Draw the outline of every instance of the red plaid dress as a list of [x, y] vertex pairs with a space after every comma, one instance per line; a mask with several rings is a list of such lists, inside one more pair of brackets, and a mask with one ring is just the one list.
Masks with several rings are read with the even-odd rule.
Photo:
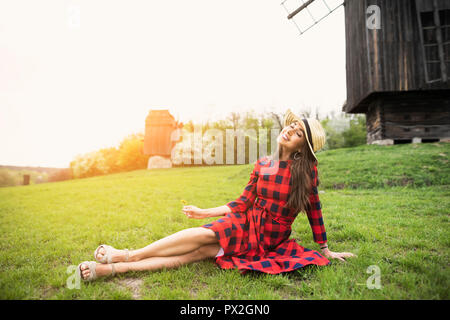
[[[201, 226], [214, 231], [225, 254], [215, 258], [215, 262], [223, 269], [238, 268], [242, 273], [251, 270], [274, 274], [296, 270], [307, 265], [328, 265], [332, 263], [318, 252], [299, 245], [295, 239], [289, 239], [291, 232], [291, 226], [298, 213], [294, 209], [285, 208], [292, 183], [290, 171], [291, 160], [283, 161], [276, 161], [263, 156], [256, 163], [247, 185], [239, 198], [226, 204], [233, 211], [222, 218]], [[327, 241], [317, 186], [317, 168], [315, 165], [312, 172], [313, 184], [310, 196], [311, 210], [306, 211], [312, 230], [314, 242], [321, 244]]]

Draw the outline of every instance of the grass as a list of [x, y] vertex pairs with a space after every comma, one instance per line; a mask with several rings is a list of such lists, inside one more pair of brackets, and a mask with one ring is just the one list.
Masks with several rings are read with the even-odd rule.
[[341, 189], [345, 188], [358, 189], [362, 188], [366, 189], [381, 188], [395, 186], [405, 186], [418, 187], [449, 184], [450, 178], [449, 150], [448, 143], [426, 143], [422, 144], [405, 144], [384, 146], [376, 145], [365, 145], [354, 148], [343, 148], [318, 153], [320, 162], [319, 173], [323, 171], [322, 188], [330, 188]]
[[[278, 275], [254, 274], [241, 275], [237, 270], [221, 270], [211, 261], [203, 261], [172, 270], [153, 272], [134, 272], [89, 283], [81, 283], [80, 290], [68, 288], [68, 267], [93, 258], [92, 253], [99, 244], [106, 243], [119, 248], [138, 248], [185, 228], [199, 226], [215, 219], [189, 220], [181, 212], [181, 199], [200, 207], [216, 207], [238, 197], [248, 180], [253, 165], [161, 169], [149, 171], [143, 170], [85, 179], [0, 189], [0, 299], [449, 299], [449, 248], [450, 168], [447, 163], [450, 147], [448, 143], [385, 146], [367, 145], [358, 147], [325, 151], [318, 154], [321, 200], [330, 249], [334, 251], [349, 251], [359, 255], [345, 263], [333, 259], [331, 266], [306, 268], [295, 272]], [[293, 236], [304, 247], [319, 249], [312, 239], [311, 230], [305, 216], [300, 214], [293, 225]], [[366, 272], [371, 265], [379, 266], [381, 289], [369, 289], [366, 283], [372, 274]]]

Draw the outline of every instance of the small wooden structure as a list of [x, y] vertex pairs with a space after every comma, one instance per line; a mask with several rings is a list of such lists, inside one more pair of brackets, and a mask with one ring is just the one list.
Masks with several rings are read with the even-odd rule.
[[[396, 0], [345, 0], [347, 100], [342, 110], [348, 113], [366, 113], [367, 143], [392, 144], [416, 141], [437, 141], [450, 138], [450, 0], [418, 0], [414, 1]], [[366, 11], [371, 4], [379, 7], [380, 28], [369, 28], [366, 24], [369, 16]]]
[[[149, 162], [149, 168], [160, 167], [170, 167], [171, 165], [170, 159], [172, 150], [178, 140], [177, 130], [178, 130], [182, 127], [182, 123], [177, 122], [167, 109], [163, 110], [150, 110], [146, 120], [144, 143], [144, 149], [143, 151], [145, 155], [150, 155]], [[158, 158], [158, 162], [154, 160]]]
[[28, 174], [24, 174], [23, 177], [23, 185], [29, 185], [30, 183], [30, 175]]

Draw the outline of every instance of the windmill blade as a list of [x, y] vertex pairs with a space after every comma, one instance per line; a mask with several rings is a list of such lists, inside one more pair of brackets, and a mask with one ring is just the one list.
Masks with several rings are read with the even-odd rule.
[[344, 1], [340, 0], [284, 0], [281, 4], [284, 8], [288, 14], [287, 18], [292, 21], [300, 32], [302, 34], [318, 23], [342, 5], [343, 5]]
[[294, 10], [293, 12], [289, 14], [287, 18], [290, 19], [291, 19], [297, 14], [303, 10], [307, 8], [307, 6], [311, 4], [311, 3], [315, 1], [316, 0], [309, 0], [300, 7]]

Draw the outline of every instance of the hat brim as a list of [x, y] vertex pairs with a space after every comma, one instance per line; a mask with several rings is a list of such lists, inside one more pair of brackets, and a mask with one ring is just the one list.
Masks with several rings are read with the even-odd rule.
[[284, 127], [285, 127], [295, 122], [299, 122], [302, 127], [304, 133], [306, 138], [306, 141], [312, 154], [317, 161], [319, 161], [318, 160], [312, 147], [309, 141], [310, 141], [310, 138], [307, 131], [303, 120], [297, 116], [290, 110], [288, 110], [284, 118]]

